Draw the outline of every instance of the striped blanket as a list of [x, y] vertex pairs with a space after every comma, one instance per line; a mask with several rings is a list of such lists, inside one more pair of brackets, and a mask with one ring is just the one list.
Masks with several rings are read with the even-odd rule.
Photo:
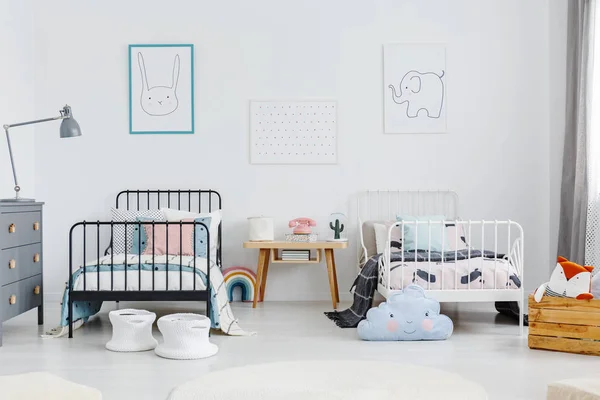
[[[346, 310], [340, 311], [325, 312], [324, 314], [342, 328], [355, 328], [361, 320], [365, 319], [367, 311], [372, 307], [373, 299], [378, 282], [378, 268], [379, 260], [382, 254], [378, 254], [373, 256], [366, 262], [353, 284], [350, 290], [354, 289], [354, 300], [352, 306]], [[464, 250], [444, 252], [421, 250], [414, 251], [396, 252], [391, 253], [391, 262], [424, 262], [428, 261], [435, 262], [449, 262], [481, 257], [492, 259], [496, 258], [501, 259], [504, 255], [484, 250], [464, 249]]]

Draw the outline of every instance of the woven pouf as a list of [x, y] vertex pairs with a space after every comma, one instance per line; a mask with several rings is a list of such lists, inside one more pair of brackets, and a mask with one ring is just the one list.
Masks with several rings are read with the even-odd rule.
[[218, 351], [218, 347], [209, 342], [209, 333], [211, 322], [209, 318], [198, 314], [182, 313], [162, 316], [158, 321], [158, 326], [165, 341], [156, 347], [155, 352], [158, 356], [171, 359], [179, 359], [184, 360], [205, 358], [215, 355]]
[[105, 345], [108, 350], [119, 352], [134, 352], [153, 350], [158, 344], [156, 340], [152, 335], [152, 325], [156, 318], [156, 314], [145, 310], [129, 309], [110, 311], [109, 318], [113, 327], [113, 332], [112, 339]]

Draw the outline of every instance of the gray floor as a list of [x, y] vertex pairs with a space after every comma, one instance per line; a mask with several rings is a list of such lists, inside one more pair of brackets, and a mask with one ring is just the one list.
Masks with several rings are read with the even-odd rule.
[[[219, 354], [213, 358], [197, 361], [175, 361], [160, 359], [151, 352], [139, 353], [113, 353], [104, 349], [104, 343], [110, 339], [111, 329], [107, 311], [115, 308], [115, 303], [107, 303], [98, 317], [76, 333], [74, 339], [42, 339], [37, 335], [43, 331], [35, 325], [36, 313], [30, 312], [5, 323], [4, 347], [0, 348], [0, 375], [37, 371], [48, 371], [73, 381], [98, 388], [102, 391], [105, 399], [166, 399], [172, 387], [210, 371], [256, 363], [296, 360], [322, 360], [345, 359], [383, 360], [428, 366], [454, 372], [481, 383], [488, 392], [490, 399], [544, 399], [546, 385], [549, 381], [592, 374], [600, 375], [600, 361], [597, 357], [529, 350], [525, 338], [517, 337], [518, 327], [495, 313], [490, 304], [446, 306], [444, 310], [455, 322], [455, 332], [450, 340], [442, 342], [389, 342], [371, 343], [358, 340], [354, 329], [339, 329], [322, 314], [331, 307], [327, 302], [267, 302], [252, 310], [250, 303], [234, 303], [234, 311], [244, 329], [257, 331], [259, 335], [252, 337], [228, 337], [214, 334], [212, 340], [221, 347]], [[160, 315], [180, 311], [195, 311], [191, 303], [152, 303], [138, 306], [150, 308]], [[47, 329], [58, 322], [58, 304], [48, 305], [46, 312]], [[136, 305], [122, 303], [121, 307]]]

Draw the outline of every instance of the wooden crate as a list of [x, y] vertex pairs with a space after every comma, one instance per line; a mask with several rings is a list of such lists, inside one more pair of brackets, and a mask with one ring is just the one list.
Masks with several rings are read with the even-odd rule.
[[533, 349], [541, 349], [591, 355], [600, 355], [600, 300], [580, 300], [545, 296], [540, 303], [536, 302], [530, 294], [529, 299], [529, 327], [528, 346]]

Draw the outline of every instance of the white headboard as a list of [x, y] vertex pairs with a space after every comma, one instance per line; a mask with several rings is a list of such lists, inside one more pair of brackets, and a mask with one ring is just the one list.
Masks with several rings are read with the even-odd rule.
[[358, 215], [359, 221], [376, 220], [395, 220], [397, 214], [420, 216], [425, 215], [444, 215], [447, 220], [454, 220], [459, 218], [458, 211], [458, 195], [455, 191], [443, 190], [389, 190], [370, 190], [359, 193], [357, 202], [358, 206]]

